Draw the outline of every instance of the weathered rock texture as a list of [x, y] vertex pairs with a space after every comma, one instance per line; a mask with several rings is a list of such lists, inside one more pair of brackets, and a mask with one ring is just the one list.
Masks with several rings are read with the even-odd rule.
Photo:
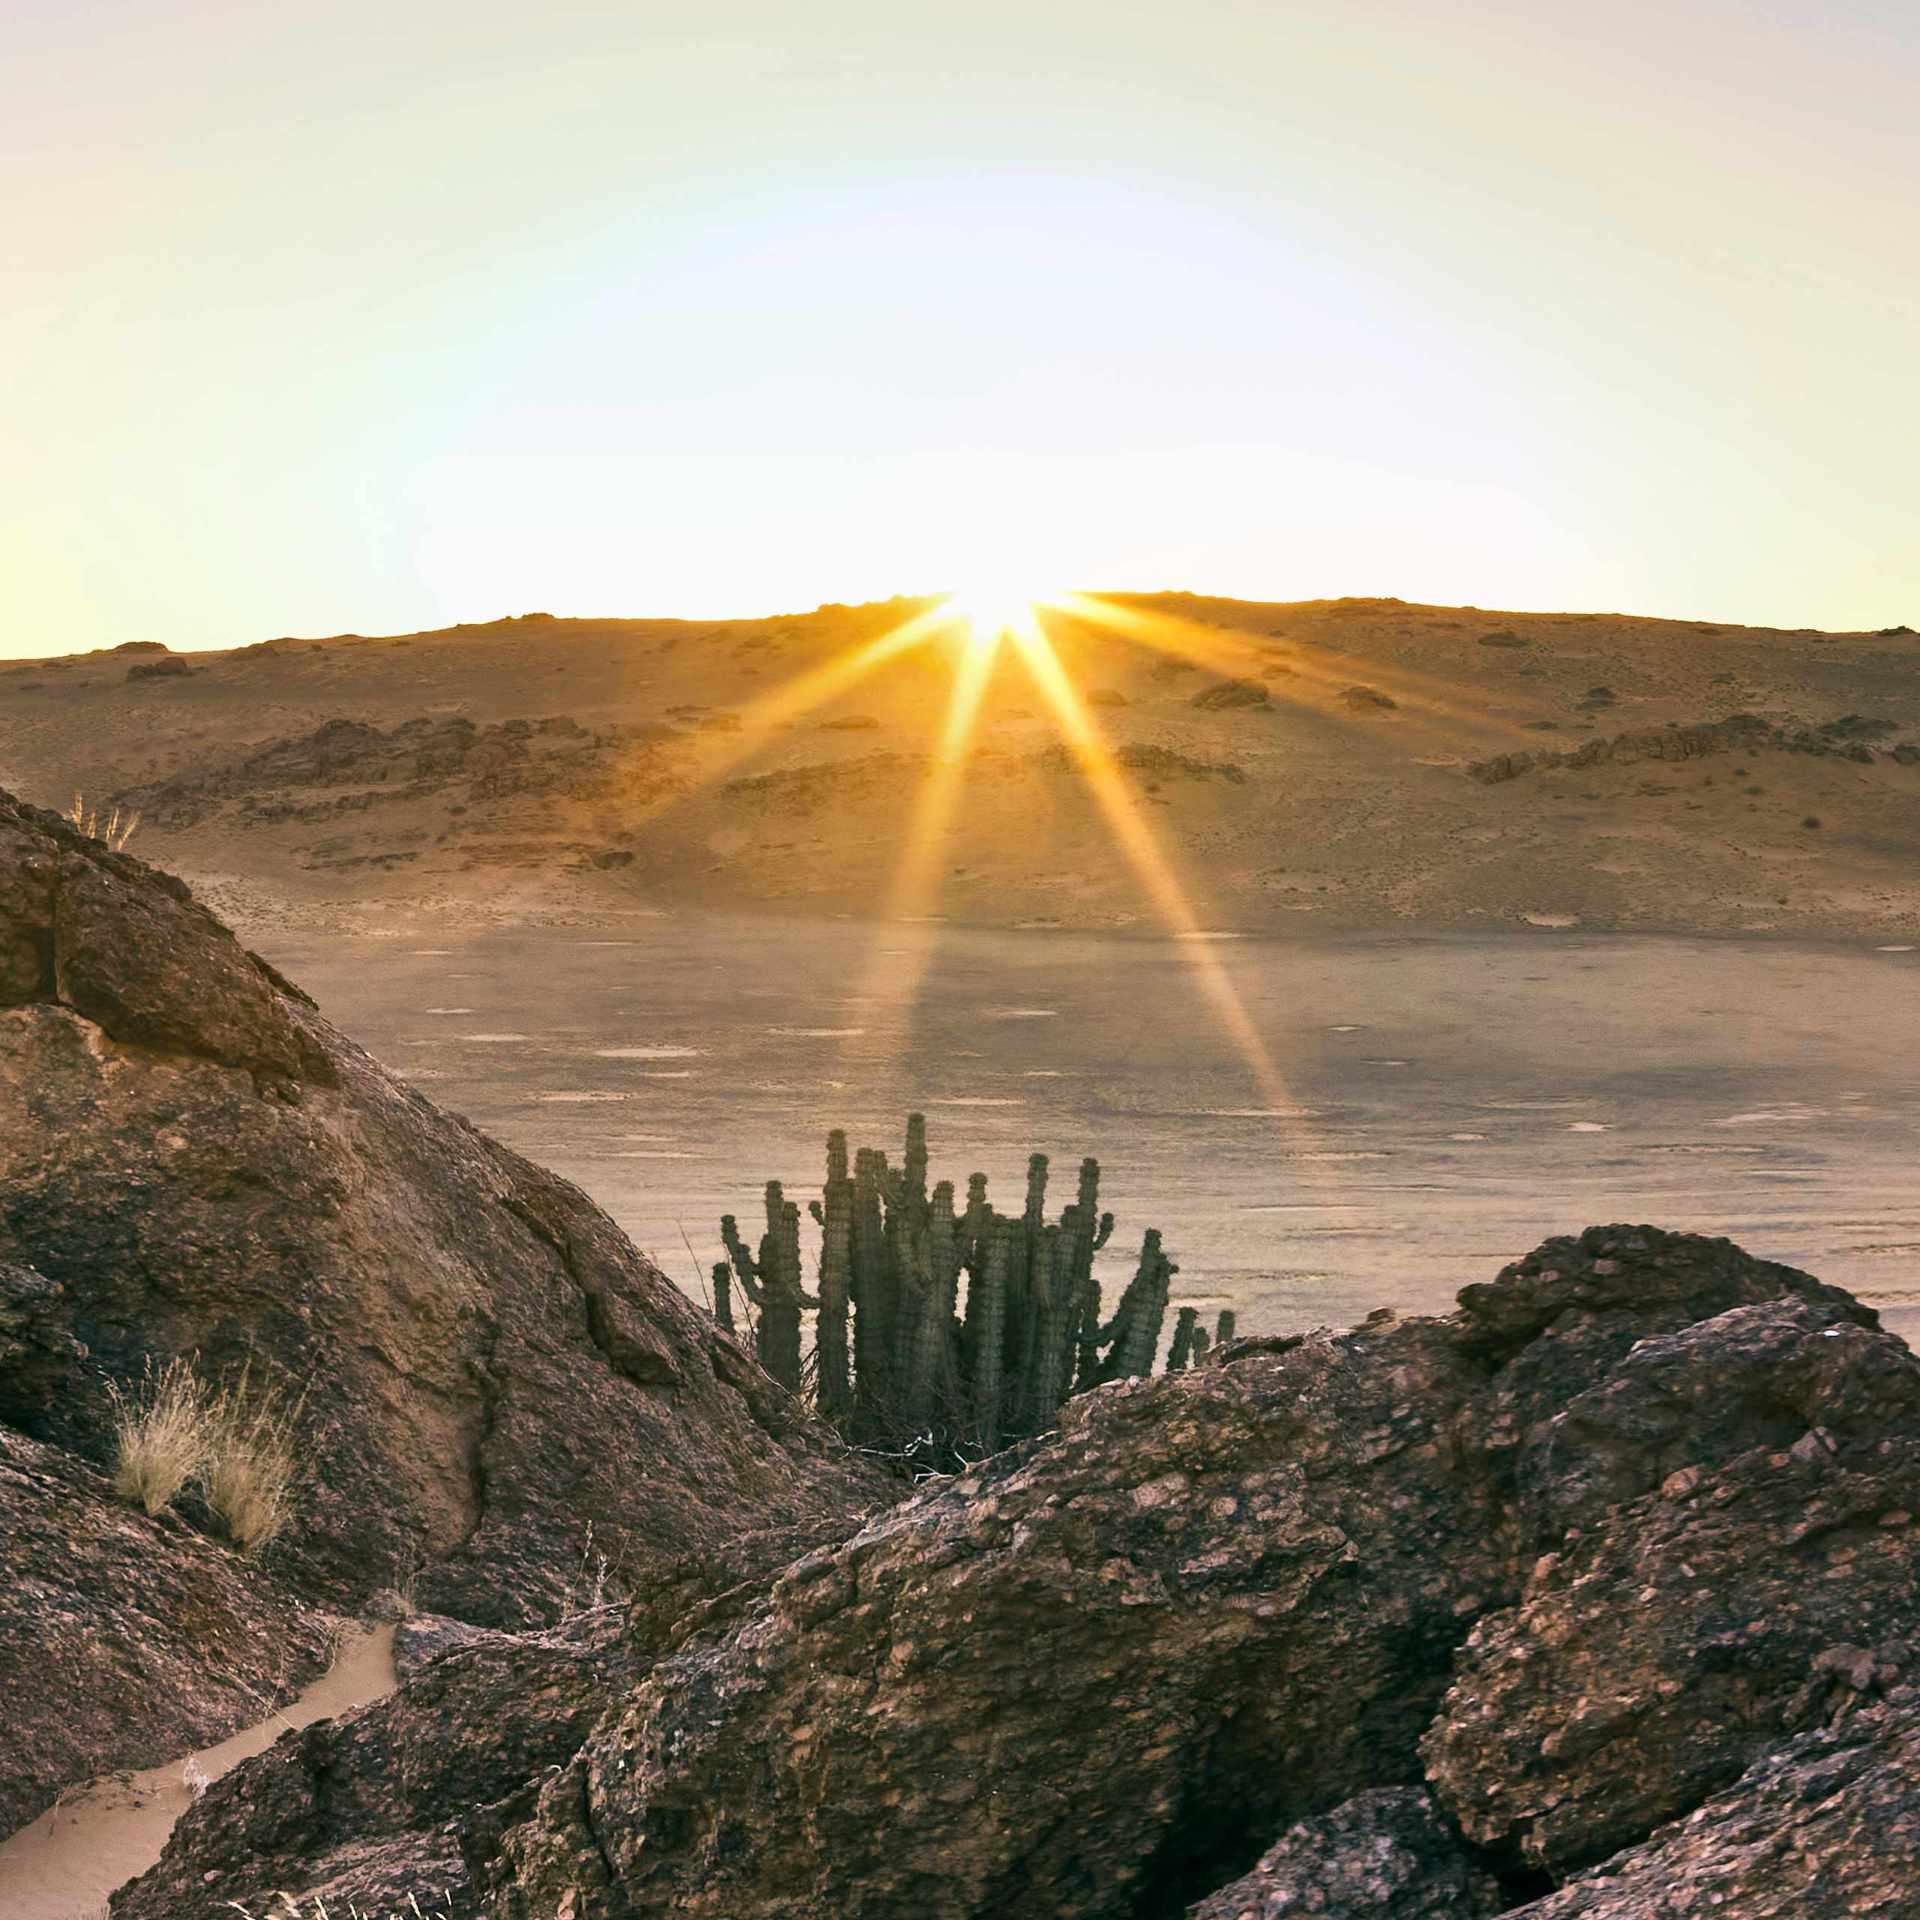
[[1635, 1848], [1514, 1914], [1510, 1920], [1663, 1920], [1726, 1915], [1736, 1920], [1904, 1920], [1920, 1910], [1920, 1693], [1902, 1687], [1886, 1701], [1769, 1750], [1733, 1787]]
[[115, 1920], [227, 1920], [237, 1907], [265, 1915], [277, 1889], [300, 1887], [338, 1913], [403, 1914], [410, 1898], [435, 1919], [473, 1920], [504, 1831], [532, 1815], [538, 1790], [575, 1755], [596, 1722], [669, 1652], [726, 1631], [782, 1565], [825, 1542], [818, 1528], [755, 1532], [644, 1571], [629, 1602], [590, 1607], [540, 1634], [509, 1634], [437, 1616], [411, 1617], [395, 1633], [396, 1694], [338, 1722], [318, 1724], [281, 1740], [254, 1765], [224, 1780], [183, 1820], [162, 1862], [115, 1897]]
[[[476, 1629], [423, 1635], [442, 1649], [418, 1666], [399, 1693], [340, 1720], [321, 1722], [283, 1737], [255, 1761], [220, 1780], [184, 1815], [163, 1861], [115, 1896], [114, 1920], [190, 1920], [234, 1913], [234, 1905], [265, 1915], [276, 1889], [299, 1887], [306, 1908], [317, 1898], [332, 1911], [384, 1916], [404, 1912], [410, 1896], [428, 1913], [472, 1912], [472, 1861], [486, 1859], [505, 1825], [526, 1817], [542, 1774], [572, 1757], [616, 1688], [630, 1685], [640, 1667], [621, 1629], [618, 1609], [607, 1606], [535, 1636]], [[410, 1666], [404, 1626], [396, 1645], [397, 1663]]]
[[[686, 1301], [586, 1198], [403, 1087], [322, 1021], [306, 998], [234, 941], [176, 882], [0, 794], [0, 1422], [72, 1457], [64, 1468], [94, 1490], [110, 1451], [111, 1389], [176, 1356], [194, 1356], [209, 1377], [280, 1378], [305, 1397], [298, 1423], [303, 1476], [289, 1528], [246, 1567], [258, 1590], [351, 1610], [404, 1586], [424, 1605], [498, 1627], [543, 1623], [604, 1559], [614, 1593], [658, 1558], [721, 1546], [744, 1529], [821, 1525], [874, 1501], [871, 1479], [703, 1313]], [[96, 1769], [161, 1759], [130, 1719], [126, 1739], [56, 1744], [32, 1772], [46, 1792]], [[13, 1614], [13, 1658], [84, 1587], [109, 1576], [80, 1551]], [[187, 1640], [189, 1624], [156, 1600], [153, 1644], [130, 1627], [122, 1656], [174, 1692], [169, 1634]], [[98, 1731], [119, 1683], [79, 1666], [49, 1706]], [[209, 1680], [217, 1710], [149, 1714], [180, 1732], [219, 1734], [253, 1718]], [[191, 1499], [180, 1510], [210, 1537], [180, 1541], [181, 1521], [138, 1528], [195, 1555], [234, 1558]], [[207, 1660], [228, 1663], [234, 1631], [208, 1634]]]
[[1730, 1782], [1771, 1739], [1823, 1722], [1837, 1705], [1904, 1672], [1920, 1608], [1920, 1366], [1904, 1346], [1813, 1303], [1782, 1301], [1742, 1308], [1638, 1346], [1603, 1383], [1573, 1400], [1531, 1447], [1521, 1478], [1533, 1534], [1557, 1541], [1532, 1567], [1518, 1605], [1481, 1621], [1459, 1657], [1459, 1677], [1425, 1746], [1432, 1779], [1473, 1840], [1523, 1853], [1556, 1873], [1596, 1861]]
[[1405, 1788], [1371, 1791], [1289, 1829], [1249, 1873], [1191, 1909], [1191, 1920], [1293, 1920], [1308, 1914], [1327, 1920], [1483, 1920], [1508, 1905], [1494, 1879], [1476, 1864], [1423, 1789]]

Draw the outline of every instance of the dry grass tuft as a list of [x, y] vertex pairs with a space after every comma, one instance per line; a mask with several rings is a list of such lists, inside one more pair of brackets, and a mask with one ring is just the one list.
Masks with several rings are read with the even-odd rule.
[[216, 1387], [204, 1382], [191, 1359], [176, 1358], [157, 1371], [151, 1368], [137, 1391], [114, 1387], [115, 1490], [156, 1516], [193, 1483], [236, 1544], [249, 1551], [264, 1547], [282, 1530], [291, 1514], [298, 1473], [296, 1427], [306, 1395], [292, 1396], [274, 1383], [256, 1387], [250, 1361], [230, 1383]]
[[138, 1389], [111, 1388], [114, 1410], [115, 1490], [153, 1516], [168, 1507], [193, 1478], [204, 1462], [210, 1413], [210, 1394], [189, 1360], [175, 1359], [156, 1372], [151, 1365]]
[[137, 811], [123, 814], [117, 805], [104, 817], [98, 806], [88, 807], [80, 793], [76, 792], [72, 802], [63, 817], [81, 833], [104, 844], [112, 851], [124, 850], [140, 822], [141, 816]]
[[451, 1892], [443, 1892], [440, 1904], [435, 1904], [430, 1896], [424, 1908], [415, 1895], [409, 1895], [404, 1905], [379, 1914], [367, 1913], [350, 1900], [343, 1909], [331, 1909], [317, 1896], [307, 1896], [309, 1903], [304, 1905], [285, 1892], [277, 1892], [268, 1897], [272, 1903], [258, 1913], [237, 1901], [227, 1901], [227, 1906], [247, 1920], [438, 1920], [452, 1911]]
[[281, 1531], [290, 1515], [298, 1465], [294, 1430], [305, 1396], [290, 1398], [274, 1385], [253, 1389], [250, 1362], [235, 1382], [210, 1397], [209, 1445], [199, 1479], [207, 1501], [238, 1544], [250, 1551], [264, 1546]]

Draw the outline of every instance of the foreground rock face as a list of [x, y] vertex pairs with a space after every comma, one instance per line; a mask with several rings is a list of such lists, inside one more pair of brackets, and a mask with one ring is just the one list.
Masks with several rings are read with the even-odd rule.
[[[1890, 1410], [1916, 1379], [1913, 1359], [1842, 1294], [1718, 1244], [1623, 1228], [1550, 1244], [1442, 1322], [1377, 1321], [1342, 1337], [1239, 1345], [1222, 1368], [1108, 1389], [1072, 1405], [1056, 1437], [898, 1509], [837, 1550], [792, 1567], [727, 1644], [664, 1663], [544, 1796], [539, 1820], [506, 1842], [518, 1913], [534, 1920], [570, 1893], [583, 1915], [1113, 1915], [1165, 1913], [1246, 1867], [1278, 1830], [1370, 1789], [1418, 1782], [1421, 1730], [1436, 1714], [1454, 1651], [1476, 1622], [1521, 1600], [1553, 1486], [1584, 1487], [1580, 1423], [1559, 1413], [1634, 1368], [1636, 1341], [1707, 1317], [1694, 1360], [1733, 1399], [1751, 1359], [1740, 1309], [1771, 1300], [1808, 1338], [1837, 1333], [1818, 1353], [1825, 1385]], [[1604, 1470], [1627, 1501], [1689, 1451], [1683, 1415], [1640, 1436], [1616, 1421]], [[1618, 1824], [1622, 1795], [1643, 1793], [1631, 1724], [1619, 1725], [1620, 1781], [1600, 1783], [1594, 1830]], [[1485, 1840], [1510, 1836], [1476, 1806], [1465, 1768], [1441, 1771], [1442, 1802]], [[1696, 1405], [1694, 1450], [1714, 1459], [1753, 1443]], [[1726, 1577], [1774, 1556], [1771, 1516], [1725, 1549]], [[1491, 1846], [1482, 1857], [1525, 1884], [1521, 1849]], [[1647, 1758], [1703, 1788], [1717, 1769]], [[1857, 1611], [1896, 1602], [1876, 1571]], [[1613, 1596], [1615, 1634], [1631, 1635], [1639, 1617]], [[1563, 1718], [1581, 1713], [1577, 1688], [1553, 1697]], [[1836, 1457], [1819, 1446], [1811, 1471], [1831, 1475]], [[1609, 1507], [1639, 1539], [1639, 1510]], [[1765, 1403], [1786, 1391], [1771, 1377], [1754, 1387]]]
[[629, 1566], [754, 1527], [817, 1518], [852, 1496], [861, 1479], [712, 1321], [681, 1296], [584, 1197], [395, 1082], [165, 878], [31, 811], [0, 799], [0, 953], [8, 956], [0, 1013], [0, 1254], [61, 1286], [67, 1326], [88, 1351], [29, 1432], [99, 1456], [110, 1381], [132, 1379], [149, 1360], [195, 1353], [212, 1373], [255, 1357], [306, 1389], [307, 1489], [277, 1563], [290, 1575], [349, 1604], [410, 1580], [421, 1603], [502, 1625], [549, 1617], [588, 1551]]
[[1425, 1745], [1430, 1775], [1471, 1836], [1561, 1872], [1601, 1858], [1728, 1783], [1773, 1738], [1821, 1722], [1838, 1703], [1876, 1690], [1911, 1664], [1906, 1639], [1920, 1622], [1920, 1369], [1904, 1346], [1807, 1302], [1749, 1306], [1635, 1348], [1607, 1379], [1556, 1415], [1534, 1448], [1535, 1529], [1558, 1540], [1530, 1569], [1518, 1605], [1481, 1620], [1459, 1656], [1459, 1677]]
[[[94, 1621], [100, 1648], [27, 1697], [47, 1724], [23, 1730], [13, 1815], [101, 1768], [150, 1764], [255, 1720], [306, 1676], [313, 1634], [288, 1624], [312, 1605], [359, 1611], [402, 1588], [420, 1605], [498, 1627], [548, 1622], [603, 1569], [614, 1593], [661, 1558], [720, 1548], [744, 1530], [833, 1524], [875, 1502], [872, 1479], [580, 1194], [404, 1088], [322, 1021], [306, 998], [234, 941], [176, 882], [0, 794], [0, 1434], [40, 1442], [31, 1476], [9, 1490], [8, 1552], [73, 1507], [72, 1552], [47, 1560], [46, 1581], [0, 1595], [0, 1672], [26, 1667]], [[103, 1505], [114, 1387], [186, 1355], [210, 1378], [279, 1379], [297, 1396], [302, 1480], [283, 1536], [244, 1561], [190, 1497], [158, 1524]], [[270, 1683], [244, 1641], [254, 1628], [284, 1651], [285, 1685]], [[207, 1669], [196, 1681], [182, 1663], [197, 1631]], [[151, 1545], [154, 1593], [130, 1577]]]
[[[245, 1894], [244, 1862], [264, 1856], [280, 1884], [389, 1898], [423, 1884], [401, 1861], [432, 1860], [457, 1920], [735, 1920], [1160, 1920], [1313, 1914], [1406, 1920], [1912, 1913], [1920, 1791], [1906, 1649], [1920, 1625], [1920, 1363], [1846, 1295], [1718, 1241], [1617, 1227], [1550, 1242], [1434, 1322], [1379, 1316], [1347, 1335], [1236, 1342], [1220, 1367], [1106, 1388], [1071, 1403], [1061, 1427], [788, 1562], [793, 1536], [671, 1571], [630, 1608], [597, 1720], [562, 1687], [489, 1692], [486, 1741], [524, 1740], [514, 1764], [472, 1788], [493, 1810], [432, 1826], [387, 1744], [352, 1731], [328, 1737], [324, 1822], [256, 1831], [247, 1808], [288, 1791], [237, 1772], [119, 1911], [194, 1920]], [[411, 1682], [382, 1723], [461, 1744], [463, 1709], [424, 1710]], [[358, 1808], [405, 1802], [412, 1855]]]

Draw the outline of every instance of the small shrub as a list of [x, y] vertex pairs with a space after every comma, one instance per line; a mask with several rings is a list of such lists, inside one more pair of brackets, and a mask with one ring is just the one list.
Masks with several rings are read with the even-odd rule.
[[140, 1504], [150, 1517], [169, 1506], [201, 1468], [206, 1455], [210, 1407], [208, 1392], [189, 1361], [176, 1358], [156, 1372], [151, 1366], [139, 1388], [131, 1391], [116, 1385], [111, 1390], [114, 1408], [114, 1486], [119, 1495]]

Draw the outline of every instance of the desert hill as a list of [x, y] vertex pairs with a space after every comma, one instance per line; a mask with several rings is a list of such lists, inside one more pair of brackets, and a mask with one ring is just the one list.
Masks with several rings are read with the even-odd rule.
[[[64, 806], [75, 791], [141, 811], [140, 849], [186, 874], [230, 915], [318, 925], [404, 910], [508, 916], [616, 914], [685, 901], [806, 913], [928, 912], [979, 924], [1128, 927], [1150, 914], [1042, 694], [1010, 647], [994, 663], [939, 859], [917, 888], [898, 880], [943, 732], [960, 649], [952, 629], [840, 685], [835, 666], [930, 604], [901, 601], [772, 620], [705, 623], [524, 617], [393, 638], [282, 639], [232, 651], [175, 655], [150, 646], [18, 664], [0, 673], [0, 775], [31, 799]], [[1264, 604], [1179, 595], [1117, 596], [1045, 617], [1048, 635], [1189, 888], [1201, 923], [1252, 932], [1366, 928], [1483, 928], [1529, 920], [1594, 928], [1874, 932], [1920, 917], [1920, 637], [1904, 627], [1840, 635], [1589, 614], [1523, 614], [1367, 600]], [[817, 702], [784, 697], [796, 681], [818, 687]]]

